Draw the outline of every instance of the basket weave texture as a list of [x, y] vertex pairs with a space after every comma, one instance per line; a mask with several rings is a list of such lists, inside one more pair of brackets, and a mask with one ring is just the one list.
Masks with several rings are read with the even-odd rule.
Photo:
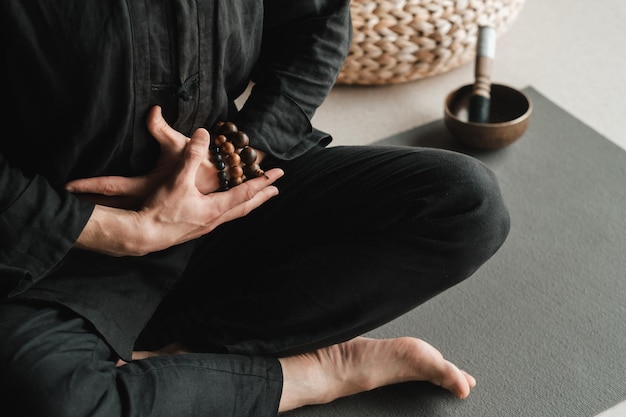
[[337, 80], [337, 84], [358, 84], [365, 85], [390, 84], [411, 81], [443, 73], [474, 59], [479, 25], [492, 25], [499, 36], [507, 30], [524, 4], [524, 0], [351, 0], [351, 7], [353, 30], [353, 40], [350, 51]]

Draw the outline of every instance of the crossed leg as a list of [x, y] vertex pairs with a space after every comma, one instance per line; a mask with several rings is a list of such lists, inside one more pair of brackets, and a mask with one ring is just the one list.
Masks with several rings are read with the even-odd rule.
[[[476, 384], [476, 379], [445, 359], [439, 351], [425, 341], [410, 337], [380, 340], [362, 337], [358, 337], [346, 342], [333, 345], [310, 352], [279, 359], [283, 373], [283, 389], [278, 412], [286, 412], [303, 406], [328, 403], [339, 398], [371, 390], [380, 387], [397, 383], [412, 381], [427, 381], [447, 389], [460, 399], [465, 399]], [[182, 346], [175, 343], [156, 351], [138, 351], [133, 354], [133, 359], [137, 360], [167, 354], [183, 354], [189, 352]], [[118, 366], [126, 364], [120, 360]]]
[[[508, 215], [502, 203], [494, 176], [478, 162], [454, 153], [420, 150], [410, 151], [394, 148], [332, 148], [313, 152], [299, 159], [295, 177], [281, 179], [285, 193], [257, 211], [236, 223], [246, 236], [261, 236], [266, 249], [246, 252], [246, 263], [253, 266], [259, 279], [242, 276], [235, 280], [194, 280], [192, 289], [183, 294], [197, 294], [200, 300], [190, 304], [185, 297], [181, 305], [208, 305], [208, 312], [188, 315], [205, 321], [207, 346], [227, 347], [228, 352], [247, 355], [266, 354], [279, 358], [283, 374], [283, 388], [278, 409], [282, 412], [308, 405], [327, 403], [336, 399], [383, 386], [408, 381], [428, 381], [447, 389], [460, 398], [466, 398], [477, 381], [445, 359], [441, 353], [424, 341], [413, 338], [378, 340], [356, 337], [408, 311], [469, 276], [500, 247], [508, 231]], [[203, 277], [207, 259], [212, 259], [216, 247], [208, 245], [194, 257], [188, 272]], [[239, 253], [231, 250], [221, 256], [219, 265], [210, 271], [216, 276], [226, 276], [231, 266], [240, 263]], [[348, 188], [336, 179], [348, 176], [359, 177]], [[221, 228], [225, 235], [240, 238], [242, 233]], [[235, 243], [217, 247], [237, 247]], [[221, 264], [225, 271], [215, 271]]]

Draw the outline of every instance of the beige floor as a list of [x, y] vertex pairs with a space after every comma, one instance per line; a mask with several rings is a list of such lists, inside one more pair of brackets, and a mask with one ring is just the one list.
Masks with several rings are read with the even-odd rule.
[[[544, 95], [626, 150], [626, 2], [619, 0], [576, 1], [568, 0], [527, 0], [508, 32], [498, 39], [493, 81], [517, 87], [533, 86]], [[409, 83], [376, 87], [350, 86], [337, 86], [315, 116], [314, 123], [317, 127], [333, 133], [336, 138], [334, 144], [357, 144], [368, 143], [442, 117], [443, 101], [448, 93], [462, 85], [473, 82], [473, 65], [468, 64], [445, 74]], [[597, 417], [626, 417], [626, 405], [625, 401]]]

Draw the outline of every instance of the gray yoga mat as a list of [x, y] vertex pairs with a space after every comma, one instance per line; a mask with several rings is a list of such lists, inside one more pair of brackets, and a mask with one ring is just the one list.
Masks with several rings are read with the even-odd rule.
[[374, 337], [417, 336], [434, 345], [448, 358], [475, 376], [479, 382], [468, 399], [461, 401], [439, 388], [426, 383], [400, 384], [345, 398], [326, 405], [307, 407], [289, 413], [291, 417], [444, 416], [484, 417], [501, 416], [562, 417], [593, 416], [626, 399], [626, 153], [530, 87], [525, 89], [535, 105], [528, 132], [508, 148], [492, 151], [476, 151], [459, 146], [450, 136], [441, 120], [382, 140], [376, 144], [442, 147], [472, 154], [483, 161], [495, 171], [511, 211], [512, 225], [510, 236], [500, 251], [470, 279], [400, 318], [369, 334]]

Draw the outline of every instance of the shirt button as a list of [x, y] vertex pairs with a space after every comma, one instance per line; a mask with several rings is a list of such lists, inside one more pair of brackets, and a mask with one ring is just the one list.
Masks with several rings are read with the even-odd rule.
[[186, 102], [191, 100], [191, 95], [188, 91], [184, 90], [180, 90], [178, 94], [179, 98], [184, 101]]

